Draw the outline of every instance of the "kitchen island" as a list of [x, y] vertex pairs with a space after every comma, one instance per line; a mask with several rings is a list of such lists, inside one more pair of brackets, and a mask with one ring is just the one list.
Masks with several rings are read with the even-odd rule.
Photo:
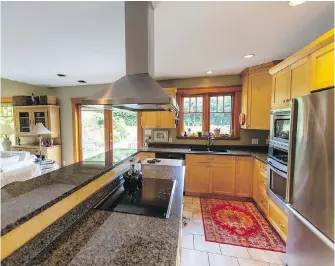
[[92, 209], [81, 219], [76, 222], [73, 226], [66, 231], [42, 253], [29, 264], [32, 265], [93, 265], [97, 266], [110, 265], [176, 265], [179, 251], [179, 247], [182, 213], [183, 186], [184, 180], [184, 167], [174, 166], [143, 165], [143, 174], [144, 178], [157, 178], [168, 179], [177, 181], [169, 219], [104, 211]]

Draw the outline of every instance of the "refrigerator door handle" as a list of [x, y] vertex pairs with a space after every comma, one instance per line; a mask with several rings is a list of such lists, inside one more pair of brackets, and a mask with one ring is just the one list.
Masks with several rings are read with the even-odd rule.
[[286, 206], [289, 211], [301, 222], [316, 236], [326, 245], [333, 250], [334, 250], [334, 243], [320, 231], [306, 219], [291, 206], [291, 204], [287, 204]]
[[295, 160], [294, 156], [295, 152], [294, 153], [296, 139], [295, 141], [295, 139], [297, 126], [297, 111], [298, 107], [297, 104], [298, 104], [296, 99], [293, 99], [291, 105], [290, 129], [289, 145], [288, 154], [288, 159], [287, 176], [286, 197], [286, 202], [291, 203], [292, 199], [293, 176], [294, 164], [294, 160]]

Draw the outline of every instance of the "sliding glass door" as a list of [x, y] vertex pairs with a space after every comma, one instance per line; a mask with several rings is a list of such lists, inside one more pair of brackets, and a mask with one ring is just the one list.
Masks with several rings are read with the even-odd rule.
[[[78, 103], [77, 107], [78, 129], [78, 160], [102, 161], [111, 162], [119, 162], [135, 152], [138, 145], [138, 125], [137, 121], [138, 113], [119, 109], [108, 110], [98, 109], [87, 106], [82, 106]], [[110, 153], [104, 154], [108, 151], [113, 151]]]
[[105, 134], [105, 127], [104, 110], [97, 109], [84, 106], [81, 106], [80, 125], [81, 123], [81, 159], [83, 160], [99, 155], [100, 158], [96, 158], [99, 160], [105, 160], [104, 156], [106, 151]]

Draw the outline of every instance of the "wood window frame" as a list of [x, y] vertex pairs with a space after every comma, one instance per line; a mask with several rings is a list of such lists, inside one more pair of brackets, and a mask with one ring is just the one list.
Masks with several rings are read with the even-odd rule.
[[209, 87], [187, 88], [183, 88], [177, 89], [176, 99], [180, 109], [179, 116], [180, 121], [177, 126], [177, 138], [202, 139], [198, 137], [183, 137], [182, 134], [184, 131], [183, 124], [184, 126], [184, 116], [183, 109], [184, 111], [183, 100], [184, 97], [190, 97], [203, 96], [203, 131], [209, 131], [210, 125], [210, 96], [215, 96], [232, 95], [232, 122], [232, 130], [233, 134], [231, 136], [223, 137], [216, 137], [216, 139], [239, 139], [240, 134], [239, 115], [241, 111], [241, 94], [242, 86], [229, 86], [225, 87]]

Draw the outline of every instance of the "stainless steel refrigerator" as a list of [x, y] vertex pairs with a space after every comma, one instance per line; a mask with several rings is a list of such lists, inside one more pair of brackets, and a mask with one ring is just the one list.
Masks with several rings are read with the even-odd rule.
[[287, 266], [334, 266], [334, 88], [314, 93], [308, 96], [300, 97], [293, 100], [291, 122], [292, 136], [289, 154], [289, 198], [288, 196], [289, 223], [287, 245]]

